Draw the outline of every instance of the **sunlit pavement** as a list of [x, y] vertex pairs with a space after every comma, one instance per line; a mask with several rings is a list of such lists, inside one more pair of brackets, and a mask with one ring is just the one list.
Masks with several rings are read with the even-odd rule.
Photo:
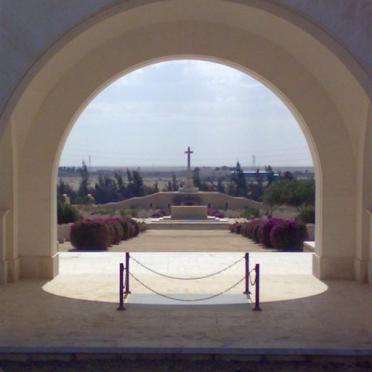
[[[192, 305], [159, 298], [132, 279], [126, 311], [117, 311], [118, 291], [118, 266], [124, 259], [124, 253], [60, 253], [60, 274], [53, 281], [22, 281], [0, 287], [0, 347], [94, 347], [117, 348], [124, 347], [165, 348], [218, 348], [226, 350], [236, 348], [276, 348], [372, 350], [372, 287], [345, 281], [321, 282], [311, 275], [311, 253], [250, 253], [251, 267], [260, 262], [262, 312], [254, 312], [249, 301], [243, 294], [243, 282], [230, 292], [205, 304]], [[209, 252], [137, 253], [132, 256], [158, 272], [180, 276], [191, 276], [208, 274], [230, 264], [243, 256], [242, 252], [217, 253]], [[209, 279], [194, 281], [179, 281], [158, 277], [131, 261], [131, 271], [144, 282], [160, 292], [183, 298], [199, 297], [213, 294], [225, 289], [244, 275], [244, 265], [242, 260], [229, 270]]]

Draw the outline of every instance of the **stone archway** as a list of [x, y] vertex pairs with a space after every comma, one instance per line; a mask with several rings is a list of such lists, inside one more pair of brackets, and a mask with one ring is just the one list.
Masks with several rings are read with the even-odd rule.
[[[364, 280], [368, 261], [365, 251], [366, 242], [357, 231], [357, 222], [361, 220], [366, 224], [366, 216], [361, 216], [358, 204], [363, 210], [365, 199], [355, 182], [360, 160], [361, 134], [365, 128], [369, 102], [365, 87], [369, 81], [346, 51], [313, 25], [279, 7], [252, 1], [248, 4], [231, 1], [206, 1], [202, 3], [186, 0], [178, 0], [173, 2], [148, 0], [113, 7], [103, 11], [71, 30], [54, 45], [28, 73], [9, 102], [0, 124], [3, 131], [0, 153], [7, 177], [0, 181], [7, 213], [3, 223], [5, 254], [5, 264], [8, 268], [8, 279], [36, 277], [50, 278], [57, 274], [55, 193], [57, 164], [64, 141], [75, 119], [90, 98], [119, 75], [155, 61], [179, 58], [201, 58], [226, 64], [249, 73], [271, 88], [289, 106], [301, 125], [312, 152], [317, 174], [317, 238], [314, 259], [314, 274], [320, 278], [339, 278], [352, 279], [357, 272], [359, 280]], [[360, 244], [363, 255], [359, 257], [356, 249]]]

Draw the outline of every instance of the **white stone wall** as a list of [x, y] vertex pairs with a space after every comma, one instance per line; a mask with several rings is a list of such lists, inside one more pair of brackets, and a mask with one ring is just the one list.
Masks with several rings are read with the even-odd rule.
[[316, 254], [314, 258], [314, 272], [318, 277], [366, 280], [369, 257], [368, 240], [368, 217], [365, 210], [371, 207], [371, 181], [372, 134], [370, 128], [372, 123], [370, 62], [372, 55], [368, 38], [369, 1], [306, 1], [291, 0], [261, 1], [177, 0], [172, 1], [138, 0], [119, 1], [107, 0], [76, 1], [72, 0], [22, 0], [15, 5], [14, 0], [3, 0], [0, 4], [0, 82], [0, 208], [9, 210], [6, 256], [16, 279], [19, 260], [21, 276], [49, 278], [57, 274], [55, 189], [58, 160], [66, 137], [80, 111], [95, 94], [113, 79], [140, 66], [156, 61], [184, 56], [218, 61], [251, 73], [281, 97], [296, 117], [308, 141], [315, 162], [317, 189], [317, 209]]
[[[136, 197], [124, 200], [119, 202], [115, 202], [92, 206], [92, 210], [99, 208], [105, 208], [103, 207], [112, 208], [117, 210], [124, 209], [168, 209], [173, 204], [173, 199], [181, 193], [175, 192], [161, 192], [141, 197]], [[229, 196], [229, 195], [217, 192], [199, 192], [192, 194], [200, 198], [201, 204], [209, 206], [216, 209], [234, 209], [241, 210], [245, 208], [261, 209], [263, 207], [262, 203], [251, 200], [246, 198]]]
[[[0, 79], [2, 83], [2, 89], [0, 89], [0, 113], [22, 77], [33, 64], [55, 43], [69, 30], [101, 11], [109, 12], [110, 8], [118, 5], [118, 0], [91, 0], [87, 1], [65, 0], [49, 0], [45, 2], [38, 0], [20, 0], [15, 4], [14, 0], [2, 0], [0, 4], [0, 22], [3, 31], [0, 35], [0, 54], [1, 58], [0, 71]], [[370, 35], [366, 31], [371, 18], [371, 2], [367, 0], [354, 1], [350, 4], [351, 0], [332, 0], [328, 1], [320, 0], [303, 1], [293, 0], [258, 0], [259, 6], [270, 7], [274, 3], [286, 10], [298, 14], [319, 26], [344, 47], [349, 50], [366, 71], [371, 74], [372, 66], [372, 57], [370, 41]], [[124, 7], [131, 8], [146, 3], [154, 2], [157, 0], [127, 0]], [[244, 0], [239, 1], [246, 4]]]

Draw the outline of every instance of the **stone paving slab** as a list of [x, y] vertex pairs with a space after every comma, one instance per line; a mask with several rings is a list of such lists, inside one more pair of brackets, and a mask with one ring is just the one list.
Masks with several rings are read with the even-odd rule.
[[[238, 349], [287, 349], [352, 350], [367, 351], [372, 350], [372, 287], [349, 281], [337, 281], [321, 282], [308, 273], [311, 254], [290, 254], [252, 253], [252, 261], [259, 260], [267, 270], [262, 276], [262, 312], [252, 312], [249, 304], [237, 304], [190, 306], [128, 304], [127, 311], [116, 312], [118, 291], [115, 268], [119, 254], [103, 254], [99, 257], [77, 256], [67, 259], [61, 258], [61, 274], [51, 281], [21, 281], [0, 287], [0, 347], [91, 348], [179, 348], [183, 350], [191, 348], [214, 348], [228, 351]], [[195, 286], [165, 285], [165, 281], [155, 281], [152, 276], [139, 271], [138, 275], [170, 293], [209, 293], [221, 288], [221, 282], [217, 280]], [[277, 266], [287, 260], [287, 268], [293, 267], [293, 273], [281, 273]], [[133, 284], [133, 292], [146, 294], [146, 290]], [[224, 283], [235, 278], [237, 273], [223, 279]], [[236, 288], [236, 293], [241, 293], [242, 288]], [[97, 263], [105, 259], [105, 265]], [[155, 264], [161, 260], [150, 260]]]
[[[224, 267], [241, 259], [240, 263], [230, 269], [229, 272], [241, 275], [244, 271], [243, 257], [245, 252], [142, 252], [134, 251], [129, 254], [134, 258], [158, 271], [168, 274], [177, 274], [181, 276], [205, 274], [224, 268]], [[119, 263], [124, 262], [125, 254], [116, 252], [61, 252], [59, 255], [61, 262], [60, 269], [60, 273], [64, 275], [75, 274], [93, 274], [97, 273], [112, 274], [116, 275], [118, 271]], [[257, 263], [261, 263], [261, 271], [263, 274], [286, 275], [312, 275], [312, 253], [292, 252], [276, 252], [272, 253], [264, 252], [250, 252], [250, 267], [252, 267]], [[145, 269], [133, 262], [132, 267], [135, 272], [146, 273]]]

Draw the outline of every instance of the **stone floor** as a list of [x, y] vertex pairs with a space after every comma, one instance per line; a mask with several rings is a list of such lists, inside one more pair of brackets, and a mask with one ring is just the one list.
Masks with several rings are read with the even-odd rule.
[[[137, 347], [152, 348], [193, 348], [202, 349], [215, 348], [223, 350], [269, 348], [361, 350], [372, 350], [372, 287], [346, 281], [321, 282], [311, 275], [311, 253], [258, 253], [251, 253], [251, 264], [260, 262], [262, 274], [262, 312], [253, 312], [247, 299], [241, 295], [243, 284], [238, 286], [221, 301], [202, 305], [175, 305], [173, 301], [159, 303], [156, 296], [151, 294], [133, 280], [127, 311], [116, 311], [118, 292], [117, 266], [123, 259], [122, 253], [60, 253], [60, 275], [51, 281], [22, 281], [0, 287], [0, 349], [6, 347], [36, 347], [79, 348], [84, 347], [125, 348]], [[204, 274], [217, 270], [242, 256], [241, 252], [175, 253], [132, 253], [135, 258], [159, 271], [182, 276]], [[242, 261], [231, 270], [205, 282], [174, 282], [156, 277], [133, 263], [132, 270], [140, 279], [163, 292], [179, 296], [190, 296], [211, 294], [227, 287], [242, 276], [243, 266]], [[184, 246], [185, 242], [180, 239], [178, 244]]]

